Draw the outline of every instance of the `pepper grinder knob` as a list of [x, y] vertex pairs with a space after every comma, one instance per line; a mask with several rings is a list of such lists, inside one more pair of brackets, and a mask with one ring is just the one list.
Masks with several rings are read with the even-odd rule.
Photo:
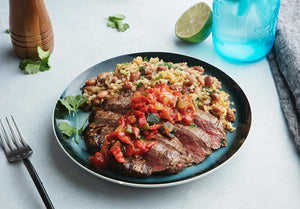
[[45, 5], [44, 0], [9, 0], [9, 25], [11, 40], [14, 50], [17, 56], [22, 59], [29, 58], [27, 59], [38, 60], [39, 58], [37, 52], [37, 46], [39, 46], [44, 50], [50, 50], [50, 53], [52, 53], [54, 45], [54, 39], [53, 30], [49, 15]]

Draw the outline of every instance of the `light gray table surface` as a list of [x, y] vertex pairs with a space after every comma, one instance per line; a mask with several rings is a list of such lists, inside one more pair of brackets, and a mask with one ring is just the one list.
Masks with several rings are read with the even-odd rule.
[[[177, 39], [174, 33], [175, 22], [183, 12], [198, 1], [186, 0], [161, 1], [123, 0], [62, 0], [45, 0], [54, 30], [55, 47], [50, 59], [51, 70], [33, 75], [26, 75], [18, 69], [19, 59], [14, 55], [9, 35], [4, 32], [9, 26], [9, 1], [0, 0], [0, 119], [12, 113], [34, 151], [30, 158], [56, 208], [89, 208], [130, 209], [134, 208], [183, 209], [198, 208], [211, 209], [215, 208], [230, 209], [280, 209], [284, 208], [295, 209], [300, 208], [300, 161], [288, 132], [281, 110], [277, 93], [267, 60], [263, 59], [252, 64], [236, 64], [228, 62], [219, 56], [214, 49], [211, 36], [200, 44], [187, 44]], [[68, 158], [57, 142], [52, 127], [52, 114], [57, 98], [68, 84], [81, 73], [93, 65], [110, 58], [125, 54], [145, 51], [173, 52], [198, 58], [219, 68], [234, 79], [243, 89], [249, 100], [252, 111], [252, 126], [246, 141], [237, 154], [217, 170], [195, 181], [177, 186], [153, 189], [134, 188], [111, 183], [96, 177], [85, 171]], [[0, 153], [0, 208], [6, 209], [29, 208], [44, 208], [43, 203], [23, 163], [9, 164], [1, 148]], [[130, 26], [128, 31], [121, 33], [106, 26], [106, 17], [116, 14], [124, 14]], [[206, 1], [211, 6], [213, 1]]]

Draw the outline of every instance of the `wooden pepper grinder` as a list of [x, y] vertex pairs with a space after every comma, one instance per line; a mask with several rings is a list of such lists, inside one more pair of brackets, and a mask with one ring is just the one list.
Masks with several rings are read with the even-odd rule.
[[43, 50], [50, 50], [50, 54], [53, 50], [54, 44], [54, 38], [52, 26], [47, 10], [45, 5], [44, 0], [9, 0], [9, 20], [11, 41], [15, 52], [18, 57], [22, 59], [29, 58], [27, 59], [38, 60], [37, 47], [38, 46], [42, 47]]

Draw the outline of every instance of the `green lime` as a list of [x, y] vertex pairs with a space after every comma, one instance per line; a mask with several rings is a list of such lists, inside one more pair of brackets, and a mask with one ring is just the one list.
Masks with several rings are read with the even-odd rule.
[[175, 33], [178, 38], [185, 41], [193, 43], [197, 43], [202, 41], [204, 40], [210, 35], [212, 26], [212, 11], [210, 7], [210, 6], [203, 2], [199, 2], [201, 3], [196, 4], [184, 12], [181, 16], [176, 23], [175, 28]]

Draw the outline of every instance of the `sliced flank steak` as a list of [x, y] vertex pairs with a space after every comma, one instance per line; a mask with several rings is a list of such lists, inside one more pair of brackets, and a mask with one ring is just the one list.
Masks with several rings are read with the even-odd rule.
[[158, 137], [156, 140], [156, 144], [143, 156], [148, 165], [152, 168], [152, 172], [155, 173], [154, 172], [166, 174], [172, 174], [180, 172], [182, 170], [190, 164], [191, 159], [179, 140], [175, 138], [167, 138], [159, 134], [158, 133]]
[[177, 129], [175, 134], [176, 138], [178, 138], [190, 156], [191, 156], [193, 164], [197, 164], [201, 162], [205, 159], [207, 155], [210, 155], [212, 151], [211, 148], [211, 139], [208, 134], [201, 129], [200, 129], [196, 127], [192, 127], [180, 124], [176, 124], [175, 126]]
[[105, 110], [114, 112], [119, 113], [124, 115], [125, 114], [130, 110], [131, 98], [131, 96], [127, 95], [120, 95], [116, 96], [110, 96], [106, 97], [102, 105], [103, 109]]
[[152, 174], [164, 174], [168, 175], [178, 173], [186, 167], [191, 165], [191, 158], [183, 147], [180, 141], [175, 138], [169, 139], [159, 134], [155, 145], [151, 147], [147, 153], [137, 158], [133, 156], [125, 156], [125, 163], [119, 163], [115, 160], [113, 158], [109, 165], [110, 169], [116, 171], [125, 175], [133, 176], [137, 177], [148, 176]]
[[128, 156], [126, 157], [125, 158], [125, 162], [123, 163], [118, 163], [115, 159], [111, 159], [109, 166], [110, 169], [119, 173], [121, 173], [124, 175], [134, 177], [139, 177], [150, 176], [152, 173], [152, 169], [141, 155], [139, 158], [135, 158], [134, 156]]
[[201, 110], [198, 110], [196, 115], [194, 119], [195, 124], [209, 135], [211, 139], [211, 148], [215, 150], [220, 148], [222, 146], [226, 146], [227, 144], [227, 132], [221, 121], [216, 117], [211, 114]]
[[83, 139], [86, 143], [88, 150], [92, 154], [98, 151], [100, 151], [102, 145], [105, 140], [105, 136], [114, 131], [117, 126], [119, 118], [121, 117], [121, 115], [113, 112], [107, 111], [105, 111], [99, 108], [95, 108], [97, 109], [91, 113], [89, 120], [89, 124], [85, 129], [82, 134]]
[[[205, 114], [198, 113], [195, 122], [199, 127], [193, 127], [181, 124], [175, 124], [176, 129], [175, 138], [166, 137], [160, 134], [157, 135], [156, 144], [151, 147], [148, 152], [143, 155], [136, 158], [133, 156], [125, 156], [125, 163], [119, 163], [112, 157], [109, 167], [110, 169], [129, 176], [148, 176], [152, 174], [174, 174], [179, 172], [185, 168], [185, 167], [200, 163], [212, 152], [213, 140], [219, 140], [218, 142], [220, 145], [220, 134], [215, 136], [211, 129], [213, 127], [220, 127], [216, 130], [222, 130], [220, 124], [216, 122], [215, 118], [212, 119]], [[98, 108], [90, 115], [89, 124], [83, 133], [83, 138], [87, 145], [89, 152], [92, 154], [100, 150], [105, 138], [105, 136], [114, 131], [117, 126], [121, 114], [116, 113]]]

